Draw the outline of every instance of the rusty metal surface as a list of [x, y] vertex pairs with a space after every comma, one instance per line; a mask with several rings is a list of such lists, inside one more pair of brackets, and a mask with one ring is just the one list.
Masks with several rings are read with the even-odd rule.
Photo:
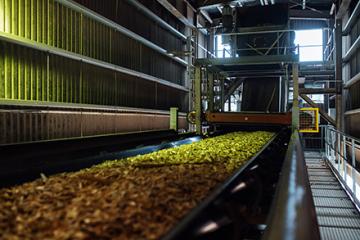
[[283, 113], [276, 114], [254, 113], [207, 113], [206, 116], [206, 120], [210, 123], [240, 123], [253, 124], [251, 123], [258, 124], [269, 124], [290, 125], [291, 123], [291, 113], [287, 113], [281, 114]]
[[[108, 134], [128, 132], [134, 132], [150, 130], [160, 130], [169, 129], [169, 114], [149, 113], [110, 112], [99, 112], [68, 110], [34, 110], [29, 109], [25, 110], [0, 110], [0, 144], [14, 143], [66, 138], [81, 137]], [[186, 129], [187, 123], [184, 116], [179, 116], [179, 128]]]

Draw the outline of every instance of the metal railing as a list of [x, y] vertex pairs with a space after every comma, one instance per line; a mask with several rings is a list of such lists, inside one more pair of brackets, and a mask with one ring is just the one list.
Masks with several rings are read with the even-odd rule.
[[296, 239], [320, 239], [320, 235], [316, 216], [314, 203], [311, 194], [309, 179], [307, 175], [306, 166], [302, 145], [300, 139], [299, 133], [296, 130], [292, 135], [282, 169], [275, 196], [273, 201], [269, 219], [267, 223], [268, 226], [262, 238], [263, 240]]
[[326, 160], [343, 185], [359, 209], [360, 205], [360, 185], [360, 174], [358, 171], [359, 166], [358, 161], [360, 161], [360, 140], [347, 135], [339, 131], [328, 125], [325, 129], [325, 148], [324, 148]]

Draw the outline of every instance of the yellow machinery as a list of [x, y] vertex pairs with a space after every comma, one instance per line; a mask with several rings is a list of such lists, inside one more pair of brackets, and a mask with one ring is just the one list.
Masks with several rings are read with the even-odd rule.
[[315, 133], [319, 132], [319, 108], [301, 108], [299, 114], [299, 123], [300, 121], [299, 131], [303, 133]]

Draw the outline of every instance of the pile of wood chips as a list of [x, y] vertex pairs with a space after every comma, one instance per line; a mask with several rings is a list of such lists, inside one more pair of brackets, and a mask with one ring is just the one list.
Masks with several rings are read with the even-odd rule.
[[260, 132], [238, 132], [207, 139], [194, 143], [141, 156], [134, 157], [117, 161], [106, 162], [97, 166], [74, 173], [65, 173], [42, 179], [14, 187], [0, 190], [0, 239], [34, 239], [38, 240], [53, 239], [157, 239], [166, 234], [183, 217], [198, 204], [218, 185], [229, 177], [233, 171], [242, 165], [252, 156], [272, 137], [274, 133]]
[[97, 168], [69, 174], [62, 174], [51, 177], [46, 180], [39, 180], [11, 188], [0, 190], [0, 233], [1, 239], [129, 239], [158, 239], [168, 231], [188, 212], [194, 207], [217, 185], [228, 177], [231, 173], [221, 164], [187, 164], [156, 167], [131, 167], [121, 166], [109, 168]]

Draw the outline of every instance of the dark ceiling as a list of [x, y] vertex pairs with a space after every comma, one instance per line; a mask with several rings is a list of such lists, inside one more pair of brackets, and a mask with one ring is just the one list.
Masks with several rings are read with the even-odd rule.
[[296, 14], [300, 13], [299, 17], [304, 16], [303, 18], [315, 18], [319, 17], [330, 18], [330, 11], [332, 4], [334, 0], [271, 0], [231, 0], [233, 1], [225, 0], [192, 0], [194, 1], [187, 0], [193, 3], [198, 9], [205, 11], [213, 19], [221, 17], [221, 9], [225, 4], [229, 4], [233, 6], [240, 7], [246, 7], [253, 6], [266, 7], [267, 4], [269, 6], [273, 3], [288, 3], [290, 9], [294, 10]]

